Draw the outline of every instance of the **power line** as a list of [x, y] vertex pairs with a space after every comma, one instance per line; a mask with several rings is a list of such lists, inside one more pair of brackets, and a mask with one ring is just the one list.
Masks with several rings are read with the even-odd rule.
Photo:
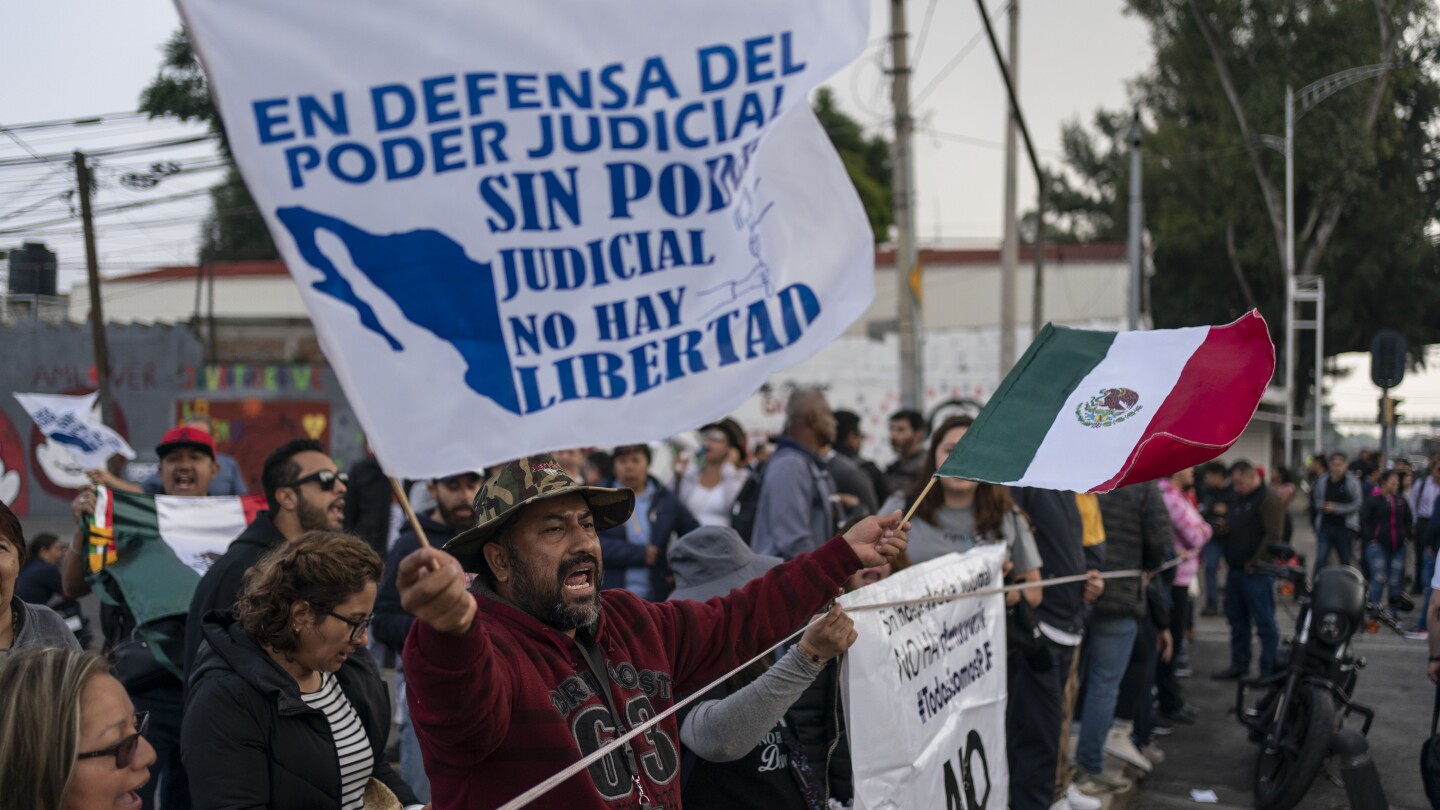
[[[95, 158], [144, 152], [189, 145], [214, 140], [214, 136], [208, 135], [194, 136], [169, 140], [87, 151], [87, 157]], [[51, 155], [36, 155], [30, 159], [13, 158], [0, 160], [0, 168], [23, 166], [32, 166], [59, 160], [70, 160], [70, 154]]]
[[63, 155], [55, 159], [45, 157], [41, 155], [15, 133], [8, 128], [0, 127], [0, 132], [2, 132], [36, 160], [40, 162], [53, 172], [69, 180], [69, 173], [55, 165], [55, 163], [63, 163], [66, 159]]
[[[915, 97], [912, 104], [918, 106], [969, 54], [985, 37], [985, 33], [983, 29], [976, 33], [939, 72]], [[1005, 5], [988, 15], [991, 20], [1000, 15], [1008, 12], [1010, 5], [1007, 1]]]
[[912, 70], [918, 67], [928, 36], [929, 29], [937, 6], [938, 0], [930, 0], [926, 12], [921, 28], [914, 54], [910, 66]]
[[65, 198], [70, 192], [68, 190], [41, 199], [31, 204], [0, 215], [0, 221], [9, 220], [27, 213], [43, 206], [57, 200]]
[[149, 114], [135, 111], [108, 113], [77, 118], [59, 119], [44, 121], [5, 125], [5, 128], [16, 131], [22, 131], [71, 126], [91, 126], [118, 121], [133, 120], [137, 118], [150, 118]]
[[[93, 212], [95, 216], [177, 201], [211, 193], [211, 188], [202, 188], [154, 199], [118, 204], [96, 208]], [[0, 235], [8, 235], [26, 233], [36, 229], [54, 225], [68, 224], [73, 220], [69, 217], [61, 219], [56, 219], [19, 226], [7, 229], [0, 229]]]

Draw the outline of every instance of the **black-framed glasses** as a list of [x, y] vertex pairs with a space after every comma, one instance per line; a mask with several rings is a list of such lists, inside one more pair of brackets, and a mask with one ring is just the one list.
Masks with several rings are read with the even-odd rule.
[[78, 754], [76, 759], [80, 760], [114, 755], [116, 769], [124, 769], [130, 766], [138, 749], [139, 741], [148, 729], [149, 711], [135, 713], [135, 724], [137, 731], [121, 739], [116, 745], [102, 750]]
[[323, 611], [324, 615], [340, 620], [349, 626], [351, 631], [349, 637], [351, 642], [357, 642], [367, 630], [373, 620], [374, 614], [372, 613], [362, 620], [354, 620], [329, 610]]
[[329, 470], [321, 470], [279, 486], [289, 488], [294, 488], [313, 481], [324, 491], [328, 492], [333, 490], [337, 482], [348, 487], [348, 474]]

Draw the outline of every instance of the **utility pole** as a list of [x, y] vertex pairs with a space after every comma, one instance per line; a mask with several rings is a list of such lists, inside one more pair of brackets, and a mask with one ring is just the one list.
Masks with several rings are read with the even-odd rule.
[[1142, 172], [1142, 131], [1138, 108], [1134, 114], [1130, 131], [1131, 152], [1129, 194], [1129, 239], [1128, 244], [1130, 281], [1129, 302], [1127, 317], [1127, 328], [1131, 331], [1139, 330], [1142, 292], [1142, 237], [1143, 209], [1141, 192]]
[[87, 270], [90, 302], [90, 316], [98, 398], [103, 423], [113, 429], [116, 425], [110, 382], [110, 368], [101, 290], [91, 202], [92, 178], [85, 155], [78, 150], [72, 155], [78, 187]]
[[903, 408], [923, 409], [923, 362], [920, 332], [919, 302], [910, 284], [910, 277], [916, 266], [915, 200], [913, 161], [913, 120], [910, 109], [908, 38], [904, 0], [891, 0], [892, 97], [895, 111], [893, 158], [893, 213], [897, 237], [895, 261], [900, 352], [900, 397]]
[[[1018, 249], [1017, 196], [1016, 189], [1018, 156], [1017, 151], [1017, 119], [1013, 107], [1007, 104], [1003, 237], [1001, 257], [1000, 298], [1000, 342], [999, 369], [1001, 379], [1010, 371], [1016, 361], [1017, 281]], [[1008, 14], [1009, 38], [1007, 59], [1011, 81], [1018, 87], [1019, 1], [1011, 0]]]

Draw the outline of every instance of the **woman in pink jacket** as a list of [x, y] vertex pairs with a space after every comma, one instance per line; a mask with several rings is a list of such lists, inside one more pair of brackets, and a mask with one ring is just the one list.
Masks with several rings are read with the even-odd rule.
[[1189, 677], [1181, 649], [1190, 614], [1189, 588], [1197, 572], [1199, 551], [1212, 536], [1212, 527], [1201, 515], [1186, 493], [1194, 487], [1193, 469], [1186, 468], [1159, 482], [1159, 487], [1174, 529], [1174, 551], [1182, 560], [1176, 569], [1171, 588], [1170, 630], [1178, 650], [1169, 662], [1160, 660], [1156, 674], [1159, 702], [1157, 728], [1172, 727], [1175, 723], [1192, 724], [1195, 718], [1184, 702], [1177, 678], [1180, 674]]

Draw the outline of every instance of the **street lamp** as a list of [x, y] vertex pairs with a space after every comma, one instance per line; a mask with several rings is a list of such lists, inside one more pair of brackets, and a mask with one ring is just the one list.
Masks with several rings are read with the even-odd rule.
[[[1294, 309], [1297, 298], [1294, 259], [1294, 216], [1293, 147], [1295, 122], [1308, 111], [1341, 89], [1385, 73], [1395, 66], [1391, 63], [1381, 63], [1340, 71], [1313, 82], [1295, 93], [1287, 85], [1285, 107], [1285, 135], [1283, 139], [1270, 135], [1254, 135], [1254, 140], [1283, 154], [1285, 158], [1285, 244], [1284, 248], [1286, 345], [1285, 352], [1285, 391], [1284, 456], [1288, 464], [1294, 464], [1294, 404], [1296, 327]], [[1319, 453], [1322, 436], [1322, 357], [1323, 295], [1322, 290], [1314, 323], [1317, 334], [1317, 346], [1313, 435], [1315, 452]], [[1310, 294], [1305, 300], [1318, 300]]]

